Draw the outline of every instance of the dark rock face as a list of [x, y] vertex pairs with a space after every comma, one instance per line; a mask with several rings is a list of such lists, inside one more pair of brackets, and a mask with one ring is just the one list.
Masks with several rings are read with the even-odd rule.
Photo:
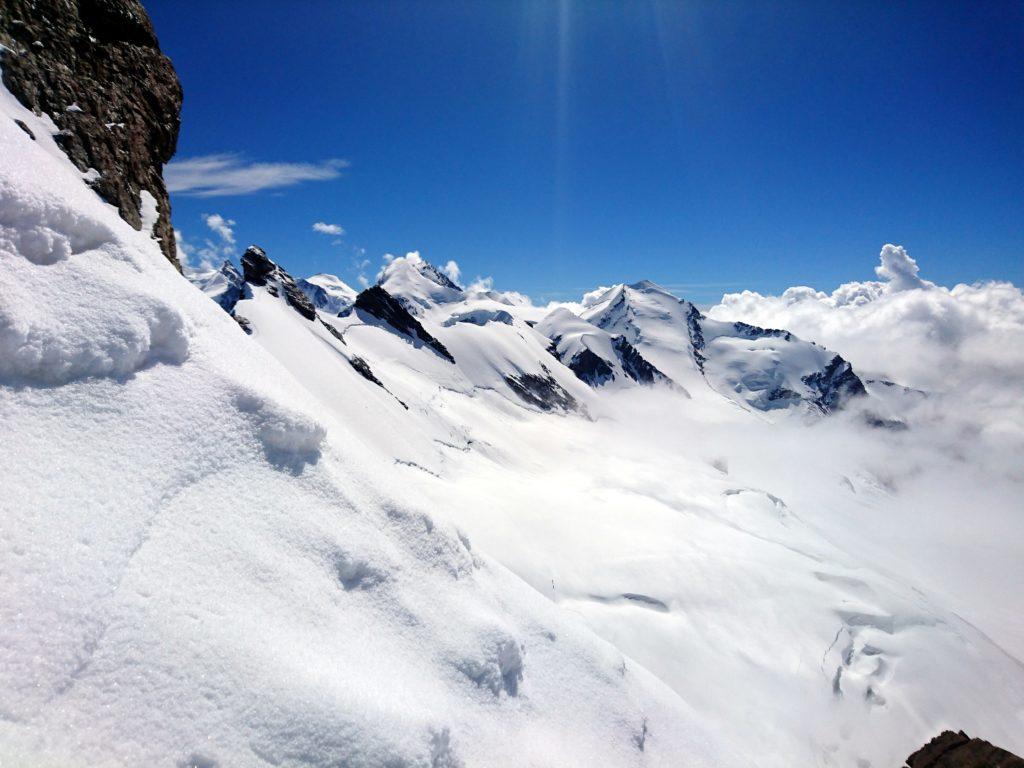
[[691, 304], [687, 316], [688, 331], [690, 338], [694, 360], [699, 370], [704, 374], [704, 366], [707, 359], [704, 353], [705, 343], [703, 332], [700, 321], [704, 318], [695, 306]]
[[252, 335], [253, 331], [251, 323], [248, 319], [240, 315], [232, 313], [232, 317], [247, 335]]
[[1009, 752], [978, 738], [971, 738], [962, 731], [958, 733], [945, 731], [919, 750], [906, 759], [906, 765], [910, 768], [1024, 768], [1024, 760]]
[[607, 362], [589, 349], [585, 348], [574, 355], [567, 365], [578, 378], [592, 387], [600, 386], [614, 378], [613, 370]]
[[376, 376], [365, 360], [357, 356], [352, 356], [349, 360], [350, 364], [359, 374], [369, 381], [383, 388], [383, 384]]
[[613, 345], [619, 358], [624, 371], [628, 376], [638, 383], [645, 384], [652, 384], [657, 381], [663, 381], [669, 379], [661, 371], [643, 357], [637, 349], [622, 336], [613, 338]]
[[296, 283], [297, 287], [307, 296], [316, 309], [323, 309], [329, 302], [329, 298], [327, 292], [321, 287], [300, 278]]
[[[522, 374], [518, 376], [508, 376], [504, 379], [508, 385], [523, 401], [544, 411], [560, 410], [565, 411], [577, 409], [577, 401], [549, 375], [544, 376], [533, 374]], [[548, 370], [542, 366], [546, 374]]]
[[320, 322], [328, 331], [333, 336], [344, 345], [348, 346], [346, 341], [345, 341], [344, 337], [340, 331], [332, 325], [321, 319]]
[[462, 289], [444, 273], [431, 264], [423, 261], [420, 266], [420, 272], [435, 282], [444, 287], [457, 291], [461, 293]]
[[417, 340], [430, 348], [440, 356], [454, 364], [454, 359], [445, 346], [428, 332], [416, 318], [412, 316], [404, 306], [381, 286], [375, 285], [361, 292], [356, 298], [354, 307], [373, 316], [389, 325], [404, 336]]
[[839, 408], [852, 397], [857, 397], [867, 395], [866, 389], [860, 379], [854, 372], [851, 365], [837, 354], [824, 369], [818, 372], [802, 377], [802, 381], [819, 394], [813, 402], [823, 411], [827, 413]]
[[266, 253], [260, 248], [254, 245], [247, 248], [241, 259], [243, 274], [246, 282], [252, 285], [264, 287], [275, 296], [284, 291], [286, 302], [301, 315], [312, 322], [316, 317], [316, 310], [305, 293], [300, 290], [292, 276], [267, 257]]
[[793, 340], [792, 334], [788, 331], [777, 329], [767, 329], [741, 322], [734, 322], [733, 326], [738, 335], [751, 339], [768, 338], [781, 338], [787, 341]]
[[96, 169], [101, 175], [90, 185], [106, 200], [117, 207], [122, 217], [138, 230], [142, 228], [140, 191], [147, 190], [157, 200], [159, 217], [153, 230], [167, 259], [180, 270], [170, 216], [170, 203], [162, 177], [162, 166], [173, 157], [178, 139], [182, 90], [170, 60], [161, 53], [152, 25], [138, 0], [3, 0], [0, 16], [0, 42], [11, 50], [2, 53], [3, 83], [25, 107], [51, 116], [61, 133], [54, 138], [80, 170]]
[[[588, 348], [584, 348], [575, 354], [567, 363], [557, 349], [562, 337], [555, 337], [547, 349], [555, 358], [563, 362], [583, 382], [594, 388], [601, 386], [615, 379], [615, 373], [610, 362]], [[612, 347], [625, 375], [639, 384], [651, 384], [662, 381], [672, 384], [671, 380], [643, 357], [640, 352], [622, 335], [612, 337]]]

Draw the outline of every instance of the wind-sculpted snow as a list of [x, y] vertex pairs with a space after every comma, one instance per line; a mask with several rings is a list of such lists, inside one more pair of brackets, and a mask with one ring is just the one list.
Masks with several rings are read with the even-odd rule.
[[241, 412], [250, 415], [257, 435], [262, 444], [268, 461], [279, 467], [289, 469], [297, 474], [308, 464], [315, 464], [320, 458], [321, 447], [325, 436], [325, 429], [313, 420], [299, 413], [290, 412], [250, 392], [240, 392], [236, 398], [236, 406]]
[[[236, 305], [251, 322], [251, 337], [223, 310], [179, 276], [149, 235], [135, 231], [89, 189], [72, 165], [32, 139], [10, 118], [20, 119], [39, 137], [47, 136], [45, 121], [4, 101], [0, 122], [0, 189], [5, 190], [4, 224], [12, 229], [0, 255], [4, 345], [0, 355], [0, 464], [5, 472], [0, 514], [0, 764], [24, 766], [281, 766], [636, 765], [741, 765], [726, 742], [684, 699], [491, 558], [456, 527], [442, 505], [420, 505], [402, 491], [404, 475], [433, 477], [410, 466], [435, 464], [422, 447], [465, 444], [455, 429], [418, 436], [424, 399], [408, 410], [352, 366], [370, 339], [400, 364], [380, 363], [383, 382], [409, 392], [416, 377], [401, 374], [405, 363], [422, 364], [465, 400], [497, 402], [492, 390], [473, 391], [448, 362], [380, 328], [300, 315], [271, 280]], [[62, 220], [104, 235], [55, 261], [22, 254], [22, 234], [41, 224], [73, 240]], [[406, 466], [378, 450], [378, 439], [404, 446]], [[70, 215], [38, 217], [40, 199]], [[450, 329], [454, 347], [478, 326]], [[531, 329], [497, 324], [514, 337]], [[336, 321], [350, 347], [326, 327]], [[508, 407], [520, 420], [533, 411]]]
[[[191, 329], [179, 309], [160, 295], [140, 272], [138, 260], [123, 254], [122, 239], [108, 219], [108, 210], [79, 179], [66, 195], [55, 167], [59, 162], [23, 132], [7, 119], [14, 128], [5, 139], [4, 171], [0, 185], [0, 382], [13, 385], [54, 386], [89, 377], [125, 378], [158, 363], [180, 365], [189, 355]], [[25, 111], [21, 119], [35, 120], [39, 137], [46, 136], [46, 126]]]
[[340, 317], [319, 306], [267, 255], [253, 250], [231, 316], [178, 276], [151, 238], [126, 226], [55, 150], [46, 122], [1, 97], [0, 410], [5, 489], [0, 498], [0, 763], [17, 765], [370, 766], [638, 765], [893, 766], [950, 724], [1024, 752], [1024, 622], [1013, 598], [1024, 586], [1021, 544], [1021, 291], [1004, 283], [944, 289], [921, 278], [916, 262], [895, 245], [884, 248], [876, 282], [848, 285], [829, 295], [793, 288], [781, 297], [731, 296], [707, 314], [649, 281], [596, 290], [572, 309], [549, 311], [481, 284], [461, 290], [451, 275], [409, 255]]

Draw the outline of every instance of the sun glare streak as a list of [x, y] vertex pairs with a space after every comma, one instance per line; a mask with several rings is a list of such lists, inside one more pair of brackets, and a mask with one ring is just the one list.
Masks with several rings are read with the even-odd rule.
[[565, 236], [565, 221], [567, 214], [567, 189], [568, 165], [570, 78], [571, 15], [570, 0], [559, 0], [558, 10], [557, 69], [555, 117], [554, 219], [556, 254], [561, 257]]

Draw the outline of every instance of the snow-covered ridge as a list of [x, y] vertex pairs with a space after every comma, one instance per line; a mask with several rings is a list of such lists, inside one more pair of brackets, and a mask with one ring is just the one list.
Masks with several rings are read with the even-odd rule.
[[629, 285], [620, 285], [608, 290], [584, 311], [583, 318], [591, 324], [626, 340], [663, 372], [686, 386], [691, 386], [695, 368], [713, 389], [747, 407], [767, 411], [796, 406], [809, 407], [827, 413], [837, 410], [851, 399], [866, 394], [866, 390], [848, 362], [838, 355], [811, 342], [804, 341], [785, 330], [759, 328], [742, 322], [725, 322], [705, 317], [692, 303], [678, 298], [649, 280]]
[[[350, 426], [366, 453], [388, 459], [410, 492], [447, 511], [524, 579], [646, 665], [680, 694], [723, 723], [744, 722], [746, 735], [735, 737], [754, 764], [786, 766], [830, 759], [835, 765], [888, 764], [925, 741], [951, 717], [973, 731], [980, 711], [1010, 745], [1024, 691], [1018, 661], [944, 606], [942, 595], [920, 592], [911, 577], [891, 574], [925, 567], [906, 536], [919, 537], [925, 524], [917, 502], [902, 500], [897, 488], [938, 458], [913, 458], [930, 439], [914, 403], [929, 400], [895, 385], [863, 384], [843, 358], [788, 331], [708, 318], [690, 303], [646, 282], [610, 288], [577, 315], [564, 306], [537, 317], [537, 307], [509, 305], [479, 294], [414, 301], [416, 315], [380, 285], [362, 293], [351, 311], [310, 324], [281, 298], [260, 290], [238, 308], [253, 318], [254, 339], [287, 366], [329, 413]], [[358, 397], [338, 386], [354, 373], [363, 379]], [[962, 647], [969, 647], [978, 662], [953, 670]], [[420, 331], [448, 350], [454, 363], [419, 339]], [[750, 710], [761, 714], [760, 726], [749, 725]], [[998, 715], [988, 700], [998, 696]]]
[[[680, 755], [697, 765], [729, 764], [728, 749], [681, 697], [477, 548], [446, 516], [386, 490], [401, 469], [365, 444], [375, 433], [357, 413], [362, 404], [387, 423], [394, 398], [359, 372], [286, 275], [256, 253], [244, 263], [247, 292], [234, 303], [252, 313], [254, 336], [246, 336], [222, 308], [180, 278], [149, 234], [135, 231], [84, 184], [80, 173], [51, 147], [44, 122], [0, 93], [0, 402], [5, 438], [0, 444], [5, 483], [0, 505], [0, 711], [0, 763], [18, 765], [94, 766], [417, 765], [577, 764], [676, 764]], [[340, 361], [329, 392], [357, 409], [350, 421], [287, 369], [292, 360], [265, 351], [277, 338], [307, 356], [306, 373]]]
[[[357, 295], [335, 277], [322, 275], [297, 281], [275, 264], [276, 273], [304, 294], [303, 314], [312, 320], [311, 307], [321, 311], [324, 325], [343, 338], [348, 314], [358, 308], [418, 345], [423, 344], [444, 358], [457, 363], [444, 343], [445, 330], [465, 323], [486, 329], [472, 336], [465, 373], [475, 386], [491, 385], [475, 375], [479, 368], [470, 358], [493, 357], [485, 345], [508, 343], [487, 327], [495, 322], [519, 329], [520, 354], [534, 357], [529, 372], [514, 364], [502, 372], [500, 389], [532, 405], [553, 396], [559, 411], [577, 399], [552, 393], [565, 388], [559, 377], [551, 377], [549, 356], [591, 388], [665, 384], [685, 398], [693, 387], [708, 387], [746, 407], [765, 412], [796, 407], [806, 412], [829, 413], [868, 393], [852, 368], [841, 356], [783, 330], [764, 329], [740, 322], [727, 323], [705, 317], [695, 306], [649, 281], [612, 287], [591, 302], [580, 317], [565, 308], [556, 308], [538, 322], [532, 306], [509, 304], [493, 292], [464, 292], [440, 270], [415, 253], [390, 260], [377, 285]], [[223, 302], [223, 278], [197, 280], [201, 288]], [[534, 395], [524, 398], [523, 383], [535, 380], [545, 384]], [[370, 348], [360, 357], [371, 370], [378, 350]], [[543, 354], [535, 341], [540, 335], [545, 339]], [[231, 278], [229, 266], [220, 270]], [[287, 298], [292, 289], [281, 287]]]
[[603, 386], [612, 382], [632, 381], [641, 384], [665, 383], [671, 385], [671, 380], [646, 360], [623, 335], [615, 336], [584, 320], [567, 309], [558, 307], [534, 327], [551, 340], [553, 353], [580, 379], [593, 387]]

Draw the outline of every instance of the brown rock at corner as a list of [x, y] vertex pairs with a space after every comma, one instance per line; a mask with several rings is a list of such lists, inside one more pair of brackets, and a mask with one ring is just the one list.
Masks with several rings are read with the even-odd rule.
[[980, 739], [967, 736], [964, 732], [945, 731], [908, 758], [905, 764], [911, 768], [1024, 768], [1024, 760], [1009, 752]]
[[135, 0], [3, 0], [0, 16], [0, 42], [9, 49], [2, 54], [3, 84], [24, 106], [50, 116], [61, 131], [55, 138], [79, 170], [95, 169], [101, 176], [90, 185], [106, 200], [117, 207], [122, 217], [137, 229], [141, 229], [140, 190], [148, 190], [158, 202], [159, 216], [154, 232], [166, 257], [180, 270], [170, 216], [170, 206], [161, 168], [174, 155], [179, 131], [182, 90], [170, 60], [161, 53], [152, 25], [141, 4]]

